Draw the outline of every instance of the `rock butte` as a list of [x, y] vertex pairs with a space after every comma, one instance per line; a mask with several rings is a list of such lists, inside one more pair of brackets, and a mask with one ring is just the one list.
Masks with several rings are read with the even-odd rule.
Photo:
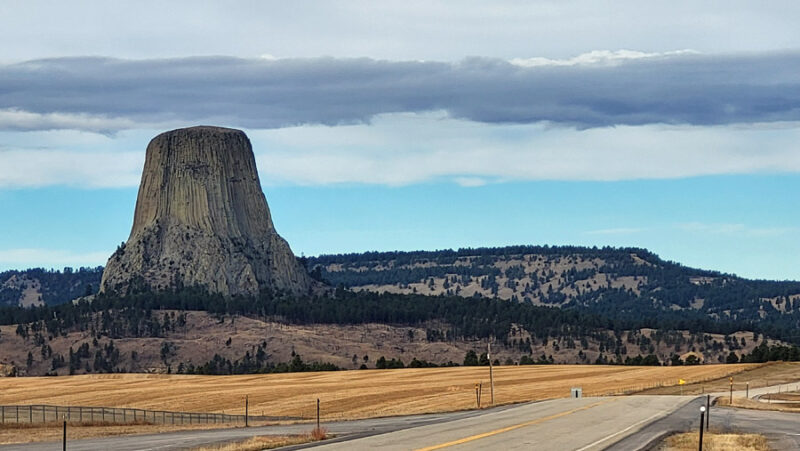
[[174, 130], [158, 135], [149, 143], [136, 205], [133, 227], [129, 239], [108, 260], [101, 283], [101, 292], [127, 293], [132, 289], [151, 289], [160, 290], [200, 285], [211, 292], [227, 295], [258, 293], [262, 289], [278, 289], [299, 294], [308, 293], [314, 283], [306, 271], [297, 261], [286, 241], [275, 232], [268, 206], [260, 184], [250, 141], [242, 131], [218, 127], [201, 126]]

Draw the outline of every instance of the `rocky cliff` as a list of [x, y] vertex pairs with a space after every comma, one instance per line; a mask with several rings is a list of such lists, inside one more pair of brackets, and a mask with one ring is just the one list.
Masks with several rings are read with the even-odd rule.
[[188, 286], [202, 286], [210, 291], [228, 295], [257, 293], [261, 289], [279, 289], [299, 294], [308, 292], [313, 283], [306, 271], [296, 260], [287, 242], [275, 232], [268, 206], [260, 185], [251, 145], [246, 135], [238, 130], [205, 126], [174, 130], [155, 137], [147, 147], [146, 159], [136, 205], [133, 227], [128, 241], [110, 257], [103, 275], [100, 291], [124, 294], [131, 289], [146, 288], [158, 290]]

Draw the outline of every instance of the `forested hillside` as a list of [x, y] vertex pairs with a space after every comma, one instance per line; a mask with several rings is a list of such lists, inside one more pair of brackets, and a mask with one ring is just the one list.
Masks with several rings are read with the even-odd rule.
[[718, 272], [694, 269], [661, 259], [643, 248], [593, 248], [569, 246], [510, 246], [512, 247], [409, 252], [395, 252], [330, 255], [308, 258], [306, 264], [314, 276], [335, 285], [366, 291], [506, 299], [510, 301], [588, 311], [619, 320], [638, 320], [649, 318], [685, 320], [702, 317], [717, 320], [757, 324], [772, 335], [796, 335], [790, 331], [800, 327], [800, 282], [750, 280]]
[[68, 267], [60, 271], [37, 268], [22, 270], [13, 270], [0, 273], [0, 306], [22, 306], [26, 307], [44, 305], [53, 305], [68, 302], [78, 297], [96, 293], [99, 286], [103, 271], [103, 267], [73, 269]]
[[[337, 288], [310, 297], [266, 290], [255, 296], [223, 296], [187, 286], [177, 291], [131, 292], [124, 296], [95, 295], [74, 303], [69, 301], [95, 291], [102, 273], [101, 268], [61, 271], [28, 270], [3, 273], [5, 303], [13, 306], [0, 307], [0, 363], [22, 374], [124, 371], [180, 371], [213, 373], [300, 370], [304, 368], [347, 368], [403, 365], [441, 365], [465, 362], [464, 352], [480, 353], [490, 340], [504, 363], [579, 363], [670, 364], [800, 359], [800, 349], [787, 344], [800, 344], [800, 283], [748, 280], [729, 274], [686, 268], [640, 248], [518, 247], [332, 255], [300, 259], [312, 276]], [[20, 302], [26, 291], [39, 293], [40, 303]], [[300, 364], [317, 361], [321, 366]]]
[[[185, 288], [178, 292], [136, 293], [121, 297], [104, 295], [56, 306], [0, 308], [0, 364], [27, 375], [128, 371], [228, 373], [369, 367], [400, 367], [404, 364], [433, 365], [470, 364], [464, 352], [480, 353], [491, 340], [496, 357], [506, 364], [603, 363], [646, 365], [714, 362], [760, 361], [773, 358], [800, 360], [800, 348], [784, 345], [760, 330], [761, 324], [713, 319], [694, 312], [653, 317], [617, 319], [580, 309], [558, 309], [496, 299], [353, 292], [338, 288], [331, 296], [297, 297], [283, 293], [262, 292], [260, 296], [228, 298]], [[319, 365], [302, 366], [295, 351]]]

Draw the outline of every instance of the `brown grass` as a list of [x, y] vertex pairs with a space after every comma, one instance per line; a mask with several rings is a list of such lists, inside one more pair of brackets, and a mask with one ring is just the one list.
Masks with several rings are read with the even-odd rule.
[[[734, 397], [732, 406], [734, 407], [751, 409], [756, 410], [765, 410], [787, 412], [800, 412], [800, 403], [774, 402], [770, 403], [765, 400], [763, 401], [758, 401], [750, 399]], [[724, 406], [731, 406], [729, 397], [720, 397], [717, 401], [717, 405]]]
[[[236, 427], [233, 425], [202, 425], [198, 424], [192, 425], [162, 425], [140, 424], [112, 425], [104, 424], [68, 424], [68, 440], [75, 440], [88, 438], [168, 432], [182, 430], [197, 430], [213, 428]], [[0, 445], [5, 444], [38, 442], [55, 441], [61, 441], [63, 423], [27, 424], [16, 425], [7, 423], [0, 426]]]
[[[739, 374], [734, 374], [734, 390], [745, 390], [747, 382], [751, 389], [767, 386], [797, 382], [800, 378], [800, 362], [771, 362], [756, 366], [752, 366], [746, 371]], [[686, 395], [694, 395], [715, 392], [727, 392], [730, 387], [728, 377], [707, 381], [694, 381], [686, 378], [687, 384], [682, 387], [675, 385], [667, 387], [659, 387], [643, 391], [642, 394], [666, 394], [673, 395], [682, 393]]]
[[297, 445], [307, 443], [318, 440], [309, 435], [272, 436], [257, 436], [246, 440], [216, 445], [193, 448], [192, 451], [257, 451], [265, 449], [270, 449], [293, 445]]
[[784, 392], [782, 393], [772, 393], [768, 395], [770, 399], [775, 400], [788, 401], [800, 403], [800, 393], [796, 392]]
[[[769, 451], [767, 440], [764, 436], [756, 434], [747, 434], [721, 433], [705, 432], [703, 439], [703, 449], [709, 451], [728, 451], [732, 450], [741, 451]], [[672, 435], [666, 439], [664, 444], [661, 449], [668, 451], [693, 451], [698, 449], [699, 431], [690, 432]]]
[[311, 431], [310, 435], [312, 439], [317, 441], [326, 439], [328, 437], [328, 433], [327, 428], [323, 427], [316, 427]]
[[[250, 414], [312, 419], [316, 413], [316, 399], [320, 397], [323, 420], [440, 412], [475, 408], [475, 383], [483, 382], [483, 406], [489, 405], [488, 367], [456, 367], [394, 370], [375, 370], [230, 376], [209, 376], [114, 374], [32, 378], [0, 378], [0, 404], [40, 404], [126, 407], [147, 409], [244, 414], [244, 396], [249, 394]], [[648, 387], [676, 384], [680, 377], [688, 381], [708, 381], [757, 367], [741, 364], [737, 365], [706, 365], [690, 367], [635, 367], [582, 365], [504, 366], [495, 368], [495, 402], [502, 404], [569, 396], [570, 387], [581, 386], [586, 396], [617, 394], [642, 390]]]

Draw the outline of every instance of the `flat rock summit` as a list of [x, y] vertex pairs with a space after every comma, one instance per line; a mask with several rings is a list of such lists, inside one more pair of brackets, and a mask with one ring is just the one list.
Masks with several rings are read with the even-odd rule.
[[278, 289], [300, 294], [309, 292], [313, 281], [297, 261], [288, 244], [275, 230], [267, 203], [261, 187], [250, 141], [242, 131], [219, 127], [200, 126], [169, 131], [157, 136], [149, 143], [136, 205], [133, 227], [129, 238], [109, 259], [102, 277], [101, 291], [124, 294], [137, 289], [160, 290], [200, 285], [209, 291], [227, 295], [254, 294], [263, 289]]

